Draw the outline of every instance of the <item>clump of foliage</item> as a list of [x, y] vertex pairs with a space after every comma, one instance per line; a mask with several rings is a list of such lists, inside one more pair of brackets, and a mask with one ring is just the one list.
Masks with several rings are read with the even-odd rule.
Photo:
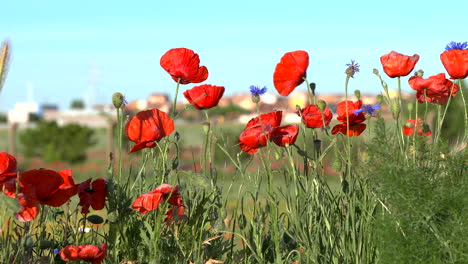
[[56, 122], [39, 121], [37, 127], [28, 129], [20, 133], [19, 137], [24, 155], [28, 157], [42, 157], [46, 162], [50, 162], [59, 160], [71, 163], [78, 163], [86, 160], [86, 153], [88, 149], [96, 143], [94, 137], [94, 130], [90, 128], [76, 124], [68, 124], [60, 127]]

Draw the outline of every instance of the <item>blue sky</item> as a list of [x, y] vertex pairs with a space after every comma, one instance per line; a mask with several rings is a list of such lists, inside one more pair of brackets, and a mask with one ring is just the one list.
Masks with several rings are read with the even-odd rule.
[[[250, 84], [265, 85], [274, 92], [272, 77], [275, 66], [285, 52], [301, 49], [309, 52], [310, 62], [307, 73], [309, 81], [317, 83], [317, 93], [343, 92], [346, 65], [352, 58], [361, 65], [361, 70], [350, 83], [350, 90], [359, 89], [363, 92], [378, 93], [381, 88], [377, 79], [371, 72], [374, 67], [381, 71], [380, 56], [393, 50], [409, 55], [418, 54], [422, 56], [415, 69], [423, 69], [428, 76], [445, 71], [438, 56], [449, 41], [468, 41], [468, 21], [466, 17], [468, 4], [464, 1], [452, 1], [437, 5], [413, 1], [319, 1], [247, 1], [133, 1], [72, 1], [10, 1], [2, 4], [2, 14], [0, 18], [0, 39], [9, 38], [13, 47], [9, 73], [0, 97], [0, 111], [11, 109], [15, 102], [27, 101], [27, 87], [34, 87], [34, 99], [39, 102], [56, 103], [63, 109], [67, 108], [71, 100], [77, 98], [92, 98], [99, 103], [109, 102], [113, 92], [120, 91], [130, 100], [143, 99], [153, 92], [174, 92], [175, 84], [159, 64], [160, 57], [169, 49], [179, 47], [190, 48], [200, 55], [201, 64], [209, 69], [209, 79], [203, 83], [226, 86], [226, 95], [247, 90]], [[97, 82], [93, 93], [90, 85], [93, 71]], [[383, 76], [391, 88], [396, 86], [396, 80]], [[410, 91], [405, 77], [402, 82], [404, 90]], [[182, 91], [195, 85], [182, 86]], [[305, 85], [301, 85], [297, 90], [305, 90]]]

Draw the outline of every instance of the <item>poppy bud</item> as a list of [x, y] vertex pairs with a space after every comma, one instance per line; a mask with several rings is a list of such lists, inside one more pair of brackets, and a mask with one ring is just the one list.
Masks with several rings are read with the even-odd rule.
[[309, 86], [311, 90], [313, 95], [315, 96], [315, 94], [316, 84], [314, 83], [310, 83]]
[[378, 70], [374, 68], [373, 71], [373, 72], [375, 75], [379, 75], [379, 71]]
[[337, 172], [340, 172], [342, 168], [342, 165], [340, 160], [336, 159], [337, 160], [334, 160], [332, 164], [332, 168]]
[[415, 72], [415, 76], [418, 76], [423, 77], [424, 73], [425, 72], [421, 69]]
[[414, 108], [414, 107], [413, 103], [408, 103], [407, 107], [409, 112], [412, 112]]
[[113, 94], [112, 98], [112, 102], [115, 108], [119, 109], [120, 108], [121, 108], [124, 103], [124, 97], [122, 93], [118, 92], [117, 92]]
[[430, 129], [429, 125], [427, 123], [423, 123], [422, 128], [422, 133], [425, 134], [431, 132]]
[[377, 102], [381, 104], [383, 103], [383, 97], [380, 93], [378, 96], [377, 94]]
[[361, 99], [361, 95], [360, 90], [356, 90], [355, 89], [354, 94], [359, 101]]
[[296, 110], [299, 115], [302, 115], [302, 110], [300, 106], [298, 105], [296, 105]]
[[54, 247], [54, 243], [52, 241], [48, 240], [41, 240], [39, 243], [39, 248], [42, 249], [47, 249], [52, 248]]
[[318, 155], [320, 154], [321, 148], [321, 140], [317, 140], [319, 139], [315, 140], [314, 141], [314, 147], [317, 154]]
[[325, 101], [321, 100], [320, 99], [317, 103], [317, 108], [322, 111], [324, 111], [327, 105]]
[[104, 220], [101, 216], [97, 215], [91, 215], [87, 217], [87, 220], [92, 223], [95, 224], [101, 224], [105, 221]]
[[342, 185], [342, 190], [345, 194], [348, 190], [349, 184], [347, 180], [345, 179], [343, 179], [341, 183]]
[[210, 129], [210, 123], [208, 122], [204, 122], [202, 123], [203, 127], [203, 130], [206, 135], [209, 131]]
[[179, 164], [179, 160], [177, 156], [172, 162], [172, 169], [175, 170], [177, 169]]
[[282, 157], [280, 157], [280, 153], [276, 151], [275, 151], [274, 155], [276, 160], [278, 160]]
[[3, 42], [1, 51], [0, 56], [0, 92], [2, 87], [2, 86], [5, 79], [8, 68], [9, 52], [10, 54], [9, 48], [9, 44], [8, 40], [4, 42]]
[[22, 244], [25, 249], [31, 249], [34, 245], [34, 241], [31, 235], [26, 235], [22, 240]]
[[400, 107], [398, 103], [398, 101], [394, 100], [393, 99], [391, 106], [392, 115], [394, 119], [398, 119], [399, 115], [401, 110]]
[[255, 104], [259, 103], [260, 99], [260, 96], [258, 95], [252, 95], [251, 100], [252, 98], [252, 100]]
[[180, 134], [177, 130], [174, 135], [175, 140], [178, 141], [180, 140]]

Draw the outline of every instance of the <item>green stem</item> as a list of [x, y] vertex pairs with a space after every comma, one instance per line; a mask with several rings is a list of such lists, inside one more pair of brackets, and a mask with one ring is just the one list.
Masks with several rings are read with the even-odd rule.
[[313, 101], [315, 105], [317, 104], [315, 95], [312, 93], [309, 82], [308, 81], [304, 76], [303, 79], [306, 82], [308, 94], [309, 104], [312, 104]]
[[175, 118], [176, 114], [176, 108], [178, 93], [179, 88], [180, 84], [181, 78], [178, 78], [177, 84], [176, 87], [176, 91], [175, 93], [173, 105], [172, 118]]
[[345, 83], [345, 96], [346, 116], [346, 129], [347, 135], [346, 133], [347, 141], [347, 161], [346, 163], [347, 167], [347, 171], [346, 169], [347, 177], [345, 178], [349, 179], [351, 174], [350, 170], [351, 168], [351, 146], [349, 132], [349, 117], [348, 98], [348, 85], [350, 77], [351, 76], [347, 75]]
[[458, 79], [459, 88], [461, 95], [464, 107], [464, 122], [465, 134], [465, 138], [468, 138], [468, 111], [467, 106], [463, 92], [462, 81], [461, 79]]
[[206, 124], [207, 128], [205, 132], [206, 134], [205, 141], [204, 158], [203, 163], [205, 170], [205, 174], [209, 172], [211, 161], [211, 155], [210, 150], [211, 146], [210, 137], [211, 129], [209, 116], [207, 111], [205, 110], [202, 111], [204, 112], [206, 119]]

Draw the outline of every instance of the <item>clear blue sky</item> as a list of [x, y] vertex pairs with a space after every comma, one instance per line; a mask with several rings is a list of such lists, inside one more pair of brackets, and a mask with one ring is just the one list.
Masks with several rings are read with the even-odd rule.
[[[281, 1], [155, 1], [51, 1], [3, 1], [1, 5], [0, 26], [0, 39], [9, 38], [12, 44], [12, 55], [9, 73], [0, 98], [0, 111], [11, 109], [15, 102], [27, 101], [27, 84], [34, 86], [34, 98], [40, 102], [56, 103], [65, 110], [73, 98], [83, 98], [89, 94], [92, 68], [97, 72], [95, 96], [98, 103], [109, 101], [113, 92], [120, 91], [130, 100], [143, 99], [151, 92], [174, 92], [175, 84], [159, 64], [160, 57], [170, 48], [183, 47], [192, 49], [200, 55], [201, 63], [209, 68], [209, 79], [203, 83], [225, 86], [227, 94], [248, 90], [249, 84], [264, 85], [274, 92], [272, 77], [275, 66], [285, 52], [301, 49], [309, 53], [308, 81], [317, 82], [317, 93], [343, 92], [345, 64], [354, 58], [361, 66], [361, 71], [350, 84], [350, 89], [377, 93], [381, 89], [378, 81], [372, 73], [373, 68], [382, 69], [378, 57], [393, 50], [409, 55], [419, 54], [421, 58], [415, 69], [423, 68], [427, 76], [445, 71], [438, 58], [448, 41], [468, 41], [468, 2], [460, 0], [432, 3], [428, 1]], [[391, 88], [396, 86], [396, 80], [384, 77]], [[410, 90], [404, 77], [404, 90]], [[297, 88], [305, 91], [305, 84]], [[182, 90], [195, 85], [185, 85]]]

